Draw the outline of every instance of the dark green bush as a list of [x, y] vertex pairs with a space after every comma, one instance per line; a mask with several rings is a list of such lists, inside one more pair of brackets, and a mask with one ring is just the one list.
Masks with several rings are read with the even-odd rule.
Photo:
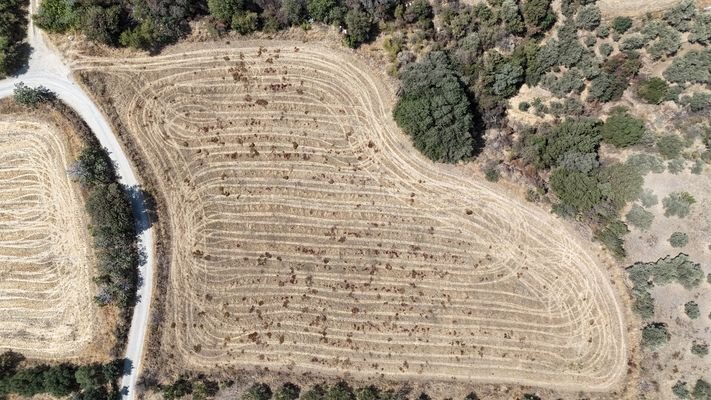
[[530, 146], [534, 163], [540, 168], [548, 168], [556, 166], [566, 153], [578, 153], [583, 154], [596, 153], [601, 140], [600, 123], [598, 120], [588, 119], [583, 119], [575, 120], [569, 119], [556, 126], [549, 128], [542, 133], [531, 137], [529, 146]]
[[356, 400], [356, 398], [352, 388], [349, 384], [343, 381], [340, 381], [335, 384], [329, 388], [329, 389], [326, 393], [325, 400]]
[[371, 35], [372, 25], [370, 17], [364, 12], [360, 10], [355, 9], [348, 11], [345, 17], [345, 22], [347, 29], [346, 42], [349, 47], [356, 48], [361, 44], [369, 40]]
[[687, 382], [677, 381], [672, 388], [672, 393], [676, 396], [681, 399], [688, 399], [690, 393], [687, 387]]
[[637, 95], [648, 104], [659, 104], [666, 99], [669, 87], [665, 80], [655, 77], [643, 80], [642, 79], [637, 88]]
[[631, 18], [622, 16], [617, 16], [619, 17], [614, 18], [612, 22], [612, 28], [620, 34], [624, 34], [628, 30], [631, 28], [633, 23]]
[[469, 101], [462, 84], [445, 54], [440, 52], [434, 52], [429, 54], [420, 62], [405, 69], [402, 74], [402, 87], [398, 101], [393, 112], [395, 120], [402, 129], [412, 137], [416, 148], [429, 158], [436, 161], [455, 162], [472, 155], [474, 148], [474, 122]]
[[597, 178], [583, 173], [562, 168], [557, 168], [553, 172], [550, 178], [550, 184], [553, 191], [563, 204], [574, 207], [577, 211], [584, 212], [590, 210], [602, 200], [602, 194], [599, 188], [599, 182]]
[[295, 400], [299, 399], [299, 397], [301, 390], [299, 386], [294, 384], [290, 382], [285, 382], [274, 394], [274, 400]]
[[26, 86], [23, 82], [15, 84], [14, 95], [14, 99], [17, 104], [19, 104], [31, 107], [35, 107], [42, 103], [50, 102], [56, 99], [55, 93], [43, 86], [33, 87]]
[[676, 135], [666, 135], [659, 138], [656, 143], [656, 147], [658, 151], [664, 158], [669, 159], [675, 159], [679, 157], [684, 147], [684, 144], [681, 138]]
[[705, 357], [709, 352], [709, 345], [705, 343], [701, 343], [693, 342], [691, 348], [691, 353], [699, 357]]
[[529, 0], [524, 2], [523, 3], [523, 14], [525, 21], [533, 30], [544, 31], [552, 27], [556, 20], [555, 14], [550, 6], [551, 0]]
[[700, 317], [700, 312], [699, 305], [694, 301], [690, 301], [686, 303], [685, 303], [684, 307], [685, 313], [688, 317], [692, 319], [696, 319]]
[[702, 379], [698, 379], [696, 383], [692, 394], [695, 400], [711, 400], [711, 385]]
[[602, 136], [604, 141], [617, 147], [627, 147], [633, 145], [638, 144], [645, 132], [644, 122], [631, 116], [625, 111], [623, 112], [615, 112], [606, 120], [601, 129]]
[[23, 42], [26, 37], [27, 31], [27, 20], [25, 8], [26, 0], [3, 0], [0, 5], [0, 80], [9, 75], [13, 74], [26, 64], [29, 54], [28, 47]]

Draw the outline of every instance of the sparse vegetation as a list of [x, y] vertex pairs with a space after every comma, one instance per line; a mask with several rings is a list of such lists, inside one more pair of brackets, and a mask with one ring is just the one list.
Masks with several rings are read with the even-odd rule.
[[709, 352], [709, 345], [706, 343], [693, 342], [691, 348], [691, 353], [699, 357], [705, 357]]
[[684, 147], [684, 143], [678, 136], [674, 135], [666, 135], [660, 137], [657, 141], [656, 146], [657, 150], [664, 158], [669, 159], [675, 159], [679, 157]]

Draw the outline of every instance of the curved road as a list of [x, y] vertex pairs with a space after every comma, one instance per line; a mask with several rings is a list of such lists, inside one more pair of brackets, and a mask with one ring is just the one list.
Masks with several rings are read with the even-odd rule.
[[[14, 84], [22, 81], [29, 86], [44, 86], [56, 93], [58, 97], [77, 112], [92, 130], [101, 144], [107, 149], [112, 160], [116, 163], [120, 177], [120, 182], [129, 187], [138, 186], [139, 182], [125, 154], [105, 117], [91, 99], [74, 80], [68, 67], [57, 52], [46, 43], [42, 32], [30, 21], [28, 37], [32, 52], [29, 62], [29, 68], [18, 76], [0, 81], [0, 98], [13, 95]], [[153, 230], [150, 226], [142, 194], [136, 190], [137, 195], [132, 201], [133, 212], [139, 226], [148, 227], [139, 234], [139, 244], [145, 255], [145, 260], [139, 268], [140, 279], [137, 293], [138, 299], [132, 319], [125, 356], [130, 372], [122, 377], [123, 400], [134, 399], [136, 384], [141, 365], [153, 286], [153, 268], [155, 259], [153, 237]], [[37, 0], [32, 0], [32, 10], [36, 9]]]

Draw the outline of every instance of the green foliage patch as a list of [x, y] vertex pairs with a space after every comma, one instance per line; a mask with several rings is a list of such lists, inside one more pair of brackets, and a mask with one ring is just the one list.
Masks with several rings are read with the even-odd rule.
[[642, 230], [646, 230], [650, 228], [654, 218], [653, 214], [642, 207], [636, 204], [635, 203], [625, 217], [628, 223], [637, 228]]
[[665, 324], [661, 323], [650, 323], [643, 328], [642, 333], [642, 346], [653, 349], [660, 347], [668, 342], [669, 337], [669, 333]]
[[665, 212], [665, 216], [669, 217], [672, 216], [676, 216], [680, 218], [684, 218], [689, 214], [691, 205], [697, 202], [692, 195], [687, 192], [672, 192], [665, 198], [662, 201]]
[[627, 147], [633, 145], [638, 144], [645, 132], [644, 122], [631, 116], [625, 111], [621, 112], [615, 112], [606, 120], [601, 129], [602, 136], [604, 141], [618, 147]]

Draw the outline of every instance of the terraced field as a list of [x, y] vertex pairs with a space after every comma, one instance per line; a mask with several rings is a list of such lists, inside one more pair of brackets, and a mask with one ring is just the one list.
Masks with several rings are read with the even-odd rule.
[[55, 126], [28, 116], [3, 115], [0, 119], [0, 224], [0, 334], [0, 350], [12, 349], [32, 358], [47, 359], [79, 356], [89, 346], [94, 338], [96, 308], [93, 304], [90, 243], [81, 195], [67, 174], [72, 158], [69, 145], [64, 133]]
[[607, 276], [588, 248], [548, 212], [499, 193], [496, 187], [469, 176], [456, 166], [436, 165], [420, 156], [391, 120], [393, 94], [387, 85], [365, 65], [341, 50], [294, 42], [241, 42], [235, 46], [210, 43], [169, 49], [162, 56], [128, 59], [81, 57], [73, 66], [116, 113], [138, 150], [166, 203], [162, 221], [171, 232], [167, 311], [162, 318], [161, 352], [150, 364], [160, 366], [163, 377], [188, 370], [218, 373], [234, 368], [268, 367], [272, 371], [334, 375], [348, 373], [357, 379], [381, 376], [395, 380], [506, 382], [570, 390], [607, 391], [620, 382], [626, 371], [627, 351], [623, 318]]

